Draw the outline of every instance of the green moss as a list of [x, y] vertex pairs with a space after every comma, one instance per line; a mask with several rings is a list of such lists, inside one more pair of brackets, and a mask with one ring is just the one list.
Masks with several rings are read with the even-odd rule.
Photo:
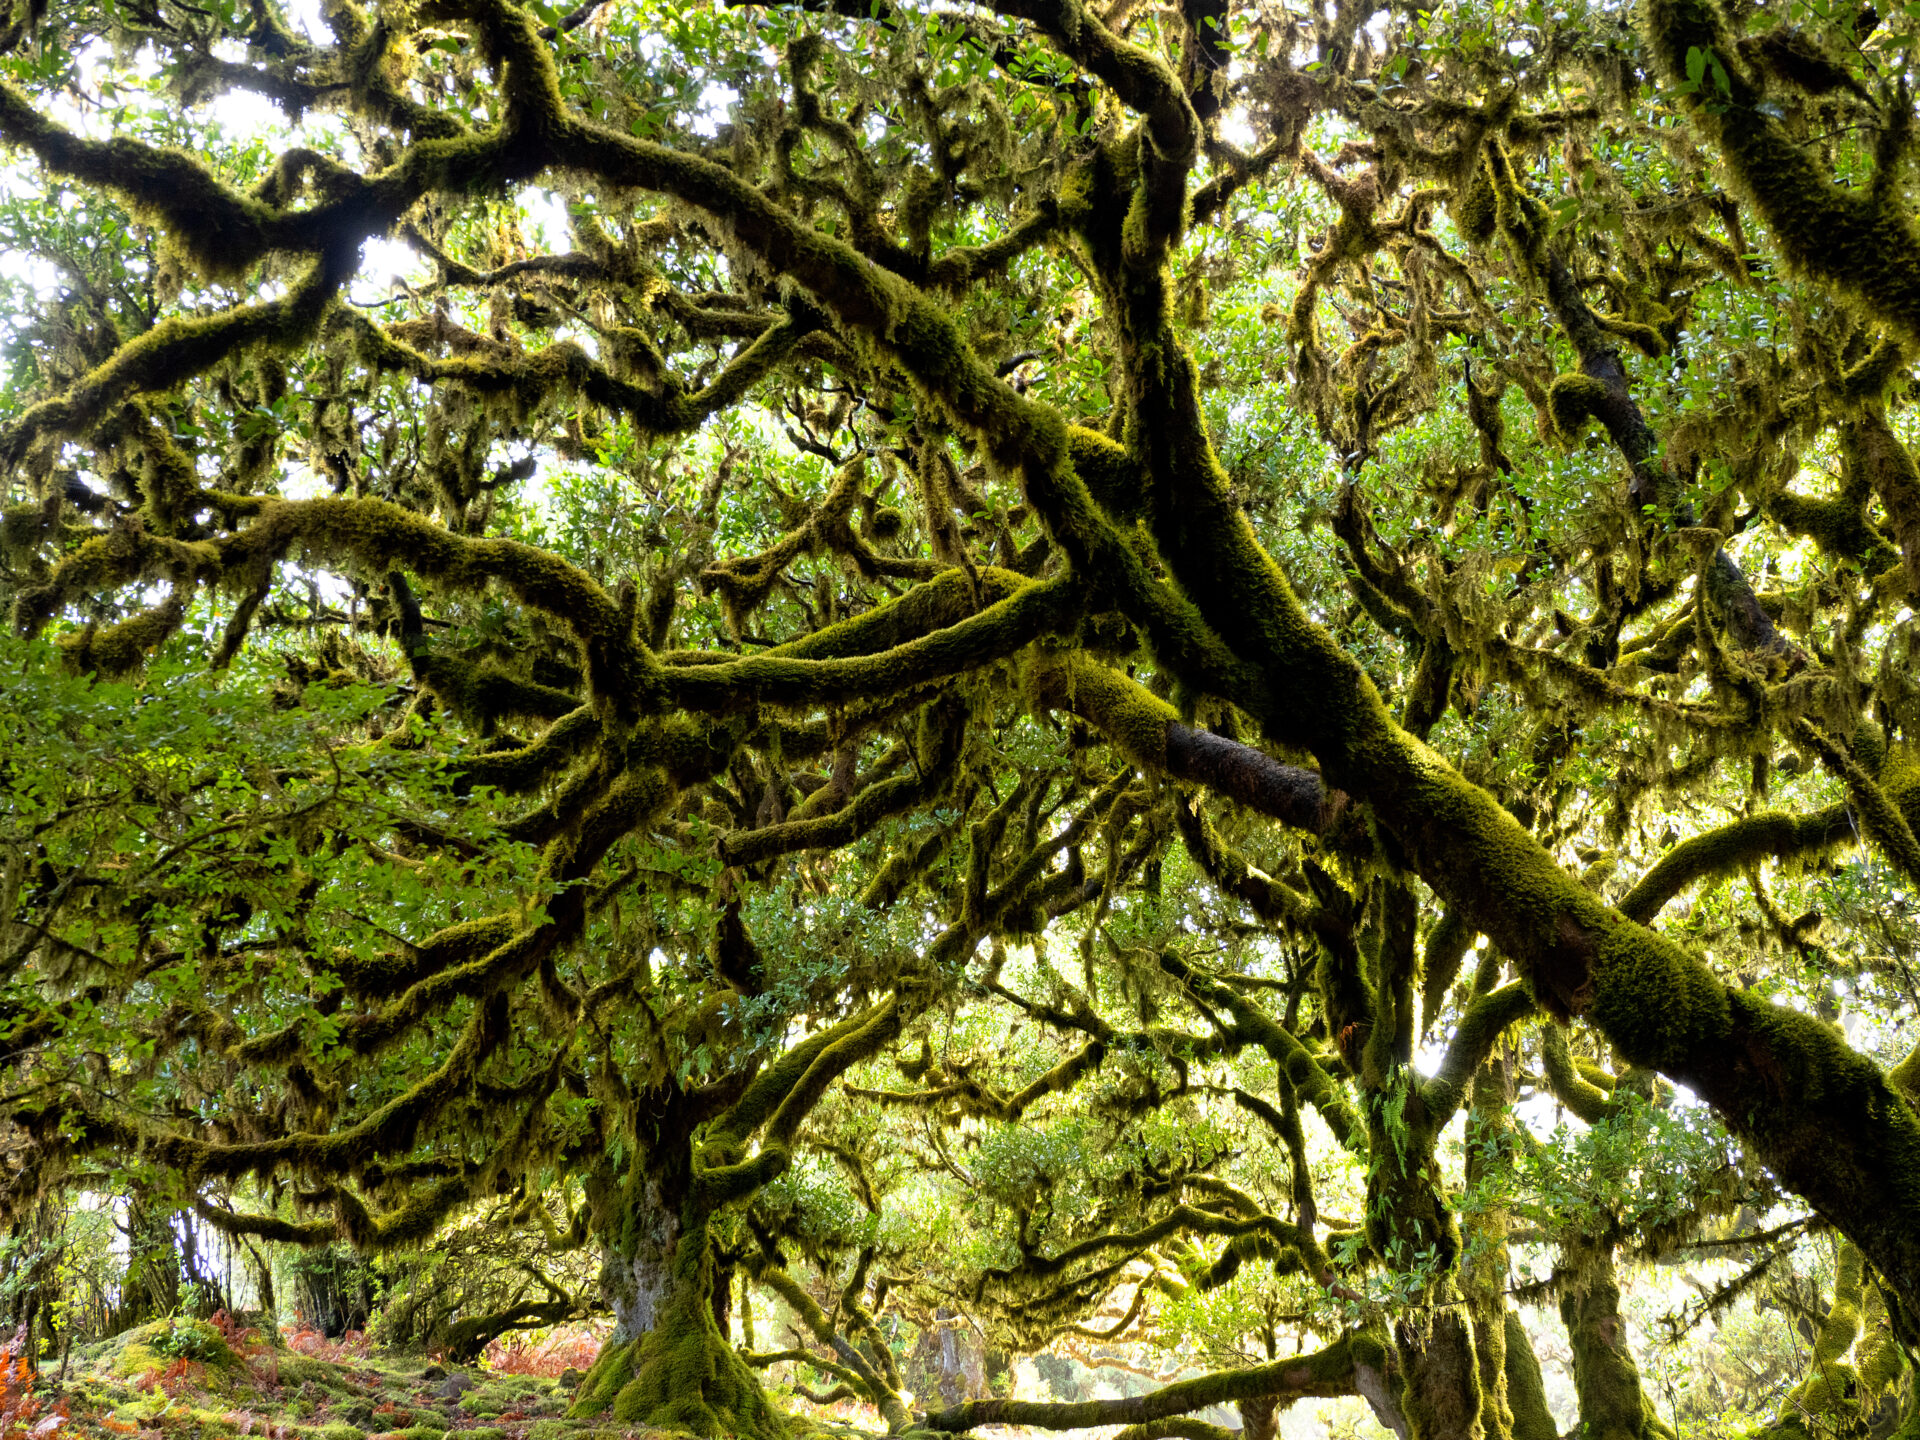
[[[579, 1432], [583, 1427], [573, 1419], [546, 1418], [533, 1421], [526, 1431], [525, 1440], [567, 1440]], [[601, 1403], [605, 1405], [618, 1390], [617, 1384]], [[588, 1383], [582, 1383], [582, 1398], [586, 1397], [591, 1387]], [[631, 1347], [610, 1347], [609, 1350], [617, 1349], [626, 1350]], [[596, 1362], [595, 1370], [600, 1369]], [[593, 1377], [590, 1371], [589, 1382]], [[575, 1414], [581, 1413], [577, 1408]]]
[[1452, 202], [1451, 211], [1455, 226], [1470, 245], [1482, 245], [1492, 238], [1498, 227], [1497, 203], [1493, 185], [1483, 165], [1475, 165], [1464, 196], [1459, 196]]
[[198, 1362], [216, 1371], [237, 1372], [246, 1368], [216, 1328], [206, 1322], [185, 1317], [173, 1317], [155, 1321], [126, 1333], [113, 1357], [110, 1373], [120, 1378], [129, 1378], [167, 1367], [174, 1359]]
[[[364, 1440], [367, 1432], [354, 1425], [341, 1422], [332, 1422], [319, 1427], [320, 1440]], [[501, 1440], [499, 1432], [495, 1432], [485, 1440]], [[482, 1433], [477, 1431], [473, 1434], [477, 1437]]]
[[1716, 83], [1679, 91], [1693, 121], [1719, 144], [1724, 165], [1765, 220], [1776, 245], [1798, 270], [1823, 280], [1861, 302], [1864, 315], [1899, 326], [1909, 336], [1920, 336], [1920, 238], [1903, 208], [1901, 185], [1879, 181], [1855, 190], [1836, 185], [1814, 149], [1795, 143], [1756, 78], [1746, 70], [1720, 9], [1710, 0], [1644, 0], [1642, 12], [1651, 50], [1670, 83], [1684, 87], [1690, 54], [1712, 53], [1716, 78], [1726, 76], [1724, 94]]
[[1507, 1402], [1512, 1418], [1512, 1440], [1559, 1440], [1559, 1429], [1547, 1402], [1542, 1371], [1530, 1339], [1517, 1311], [1508, 1309], [1504, 1318], [1505, 1345], [1504, 1362]]
[[777, 1440], [786, 1434], [784, 1422], [769, 1402], [757, 1376], [715, 1326], [710, 1299], [711, 1275], [705, 1226], [701, 1223], [684, 1229], [674, 1253], [672, 1290], [651, 1331], [625, 1346], [607, 1346], [580, 1387], [580, 1397], [570, 1415], [593, 1418], [609, 1411], [616, 1422], [688, 1431], [707, 1440], [738, 1436]]
[[134, 1342], [126, 1344], [113, 1359], [111, 1373], [118, 1378], [131, 1379], [155, 1370], [163, 1370], [168, 1362], [145, 1344]]
[[1599, 313], [1594, 317], [1602, 329], [1627, 340], [1646, 355], [1656, 357], [1664, 355], [1667, 350], [1665, 339], [1654, 326], [1622, 316]]
[[295, 1354], [282, 1354], [275, 1357], [281, 1384], [298, 1385], [309, 1382], [326, 1388], [338, 1390], [342, 1387], [342, 1379], [338, 1367], [314, 1358]]
[[1607, 388], [1603, 382], [1583, 374], [1567, 373], [1556, 377], [1548, 391], [1548, 407], [1555, 431], [1564, 439], [1574, 440], [1607, 397]]
[[1571, 1283], [1561, 1296], [1560, 1308], [1573, 1353], [1575, 1385], [1584, 1435], [1594, 1440], [1647, 1440], [1665, 1429], [1654, 1417], [1626, 1338], [1610, 1241], [1598, 1245], [1570, 1244], [1563, 1253], [1562, 1265], [1573, 1272]]

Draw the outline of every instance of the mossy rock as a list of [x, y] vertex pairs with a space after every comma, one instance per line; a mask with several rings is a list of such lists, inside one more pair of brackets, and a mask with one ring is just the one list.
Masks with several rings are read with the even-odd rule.
[[569, 1419], [549, 1418], [534, 1421], [527, 1430], [525, 1440], [570, 1440], [584, 1428], [577, 1422]]
[[508, 1440], [508, 1433], [505, 1429], [494, 1427], [477, 1427], [471, 1430], [460, 1432], [460, 1440]]
[[166, 1360], [144, 1344], [128, 1343], [111, 1358], [111, 1374], [123, 1379], [131, 1379], [151, 1371], [165, 1369]]
[[166, 1367], [179, 1358], [231, 1373], [246, 1368], [216, 1327], [201, 1321], [176, 1316], [138, 1327], [117, 1338], [104, 1353], [112, 1356], [110, 1370], [114, 1376], [125, 1379]]
[[392, 1432], [403, 1440], [440, 1440], [448, 1431], [448, 1426], [443, 1423], [436, 1424], [417, 1421], [407, 1428]]
[[319, 1440], [366, 1440], [367, 1432], [355, 1425], [342, 1422], [332, 1422], [319, 1427]]

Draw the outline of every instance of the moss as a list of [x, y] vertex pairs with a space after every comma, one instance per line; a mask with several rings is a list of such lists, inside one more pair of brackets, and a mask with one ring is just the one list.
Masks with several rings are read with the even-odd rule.
[[298, 1385], [310, 1382], [331, 1389], [341, 1389], [342, 1378], [337, 1367], [321, 1360], [295, 1354], [284, 1354], [276, 1357], [278, 1372], [282, 1384]]
[[1583, 1435], [1595, 1440], [1645, 1440], [1665, 1427], [1650, 1423], [1651, 1407], [1640, 1380], [1622, 1317], [1611, 1242], [1595, 1245], [1579, 1243], [1566, 1247], [1561, 1265], [1573, 1272], [1568, 1288], [1561, 1293], [1560, 1308], [1573, 1353], [1574, 1378]]
[[1475, 246], [1483, 245], [1493, 237], [1498, 227], [1497, 203], [1493, 185], [1483, 165], [1475, 165], [1464, 196], [1458, 196], [1451, 204], [1452, 218], [1462, 237]]
[[1608, 397], [1608, 391], [1604, 382], [1583, 374], [1567, 373], [1556, 377], [1548, 391], [1548, 407], [1555, 431], [1565, 440], [1574, 440]]
[[1504, 1366], [1508, 1407], [1512, 1416], [1512, 1440], [1559, 1440], [1559, 1429], [1547, 1402], [1542, 1371], [1530, 1338], [1517, 1311], [1508, 1309], [1504, 1318], [1505, 1337]]
[[[632, 1380], [638, 1341], [628, 1341], [624, 1343], [604, 1345], [577, 1390], [573, 1404], [568, 1413], [569, 1420], [590, 1418], [602, 1414], [617, 1395]], [[560, 1440], [561, 1429], [565, 1421], [536, 1421], [526, 1440]], [[547, 1433], [537, 1433], [542, 1425], [550, 1427]]]
[[1797, 270], [1819, 278], [1862, 303], [1863, 318], [1892, 322], [1910, 336], [1920, 336], [1920, 238], [1902, 207], [1900, 184], [1880, 181], [1857, 190], [1837, 186], [1813, 149], [1793, 143], [1783, 122], [1769, 113], [1764, 88], [1744, 67], [1720, 8], [1709, 0], [1644, 0], [1642, 12], [1651, 50], [1672, 85], [1685, 85], [1689, 54], [1697, 51], [1715, 56], [1715, 73], [1726, 77], [1725, 94], [1714, 84], [1683, 93], [1692, 120], [1719, 143], [1725, 166], [1765, 220], [1775, 243]]
[[[342, 1422], [332, 1422], [319, 1427], [320, 1440], [364, 1440], [367, 1432], [354, 1425]], [[485, 1440], [502, 1440], [500, 1433], [485, 1436]], [[473, 1440], [480, 1440], [481, 1431], [472, 1432]]]
[[110, 1373], [119, 1378], [129, 1378], [167, 1367], [172, 1361], [182, 1359], [197, 1362], [219, 1371], [238, 1372], [245, 1366], [216, 1328], [206, 1322], [185, 1317], [169, 1317], [134, 1329], [117, 1342]]
[[1878, 495], [1886, 513], [1888, 526], [1904, 557], [1909, 591], [1920, 594], [1920, 473], [1910, 452], [1889, 427], [1882, 407], [1871, 404], [1857, 420], [1842, 429], [1843, 453], [1850, 466], [1857, 471], [1861, 484]]
[[1666, 354], [1667, 344], [1659, 330], [1652, 325], [1621, 316], [1600, 313], [1595, 316], [1596, 322], [1605, 330], [1628, 341], [1648, 356], [1657, 357]]
[[1837, 804], [1800, 816], [1771, 811], [1748, 816], [1693, 837], [1668, 850], [1619, 903], [1620, 912], [1641, 923], [1649, 923], [1669, 901], [1698, 880], [1732, 875], [1760, 859], [1788, 861], [1855, 842], [1859, 830], [1846, 804]]
[[1409, 1440], [1444, 1440], [1471, 1435], [1478, 1427], [1483, 1405], [1470, 1323], [1460, 1307], [1439, 1308], [1419, 1319], [1404, 1319], [1396, 1325], [1396, 1341], [1404, 1376], [1401, 1401], [1409, 1425]]
[[[546, 1418], [533, 1421], [526, 1431], [525, 1440], [566, 1440], [584, 1428], [573, 1419]], [[583, 1402], [593, 1387], [588, 1383], [582, 1386], [581, 1394]], [[602, 1403], [611, 1400], [612, 1394], [617, 1393], [620, 1385], [614, 1385]], [[608, 1352], [628, 1350], [626, 1346], [608, 1346]], [[600, 1368], [596, 1361], [595, 1371]], [[593, 1378], [590, 1371], [589, 1382]], [[620, 1386], [626, 1382], [622, 1378]]]
[[714, 1326], [710, 1305], [694, 1305], [683, 1298], [667, 1307], [655, 1328], [637, 1342], [633, 1377], [614, 1398], [610, 1415], [622, 1424], [686, 1430], [707, 1440], [736, 1436], [779, 1437], [786, 1429], [761, 1387], [758, 1377]]
[[967, 1401], [926, 1417], [929, 1430], [951, 1433], [986, 1425], [1025, 1426], [1047, 1430], [1070, 1430], [1117, 1424], [1140, 1425], [1244, 1399], [1279, 1398], [1284, 1404], [1304, 1397], [1352, 1394], [1357, 1364], [1385, 1363], [1386, 1349], [1375, 1336], [1355, 1331], [1317, 1352], [1174, 1382], [1146, 1394], [1111, 1400], [1040, 1402], [997, 1399]]
[[1093, 721], [1125, 758], [1153, 773], [1165, 773], [1167, 766], [1168, 725], [1179, 723], [1179, 711], [1142, 686], [1116, 671], [1069, 651], [1035, 650], [1027, 660], [1024, 687], [1034, 709], [1061, 708]]

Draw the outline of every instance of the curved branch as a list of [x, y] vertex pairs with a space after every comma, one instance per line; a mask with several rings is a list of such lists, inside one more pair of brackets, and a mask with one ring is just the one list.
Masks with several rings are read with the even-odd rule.
[[1220, 1372], [1169, 1385], [1142, 1396], [1078, 1402], [1030, 1402], [996, 1399], [965, 1402], [927, 1417], [928, 1428], [953, 1434], [992, 1424], [1055, 1430], [1080, 1429], [1106, 1425], [1143, 1425], [1224, 1403], [1273, 1397], [1289, 1401], [1311, 1396], [1354, 1394], [1356, 1357], [1368, 1354], [1377, 1364], [1385, 1348], [1367, 1335], [1346, 1336], [1321, 1351], [1238, 1371]]

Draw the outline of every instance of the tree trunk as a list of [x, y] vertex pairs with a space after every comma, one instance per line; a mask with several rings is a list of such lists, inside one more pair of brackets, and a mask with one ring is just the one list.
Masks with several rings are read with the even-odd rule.
[[136, 1193], [129, 1197], [125, 1232], [128, 1239], [128, 1260], [123, 1286], [120, 1312], [114, 1317], [115, 1329], [126, 1330], [175, 1311], [180, 1303], [180, 1257], [172, 1225], [172, 1212], [158, 1206], [146, 1194]]
[[722, 1310], [708, 1220], [693, 1200], [690, 1136], [637, 1157], [614, 1210], [615, 1225], [603, 1240], [602, 1288], [615, 1316], [615, 1328], [579, 1389], [571, 1414], [577, 1418], [607, 1415], [622, 1425], [685, 1431], [708, 1440], [739, 1436], [755, 1440], [782, 1440], [786, 1430], [758, 1381], [719, 1326]]
[[1276, 1440], [1278, 1433], [1278, 1399], [1273, 1395], [1238, 1401], [1237, 1406], [1242, 1418], [1241, 1440]]
[[[1481, 1210], [1475, 1223], [1474, 1245], [1467, 1247], [1472, 1259], [1462, 1267], [1461, 1286], [1469, 1301], [1481, 1397], [1480, 1419], [1485, 1440], [1516, 1440], [1514, 1408], [1510, 1397], [1508, 1348], [1511, 1318], [1506, 1299], [1509, 1266], [1508, 1237], [1511, 1222], [1504, 1208]], [[1496, 1055], [1476, 1071], [1467, 1123], [1468, 1151], [1466, 1173], [1469, 1187], [1484, 1181], [1491, 1161], [1511, 1151], [1513, 1126], [1510, 1109], [1513, 1091], [1505, 1061]]]
[[1409, 1134], [1397, 1135], [1386, 1125], [1387, 1106], [1380, 1105], [1369, 1128], [1369, 1147], [1376, 1161], [1368, 1181], [1368, 1237], [1377, 1253], [1400, 1265], [1426, 1254], [1437, 1258], [1437, 1271], [1424, 1297], [1431, 1309], [1411, 1314], [1393, 1327], [1403, 1382], [1402, 1402], [1411, 1440], [1483, 1440], [1481, 1384], [1473, 1332], [1459, 1285], [1460, 1234], [1439, 1188], [1431, 1134], [1423, 1131], [1419, 1112], [1408, 1117]]
[[1615, 1274], [1613, 1245], [1608, 1242], [1573, 1242], [1564, 1251], [1565, 1264], [1575, 1277], [1561, 1296], [1560, 1307], [1571, 1345], [1581, 1434], [1587, 1440], [1667, 1440], [1673, 1433], [1655, 1414], [1643, 1388], [1628, 1341]]
[[1512, 1440], [1559, 1440], [1558, 1426], [1546, 1402], [1543, 1374], [1529, 1336], [1517, 1311], [1508, 1310], [1504, 1318], [1505, 1342], [1504, 1364], [1507, 1399], [1512, 1418]]
[[639, 1339], [654, 1330], [670, 1296], [673, 1259], [681, 1235], [682, 1209], [686, 1197], [668, 1193], [671, 1173], [665, 1168], [646, 1177], [626, 1211], [621, 1231], [605, 1243], [601, 1276], [602, 1293], [612, 1308], [616, 1325], [606, 1344], [610, 1347]]
[[1400, 1321], [1395, 1327], [1395, 1338], [1404, 1376], [1402, 1403], [1410, 1428], [1410, 1440], [1481, 1440], [1481, 1398], [1477, 1358], [1470, 1324], [1460, 1304], [1442, 1304], [1423, 1317]]

